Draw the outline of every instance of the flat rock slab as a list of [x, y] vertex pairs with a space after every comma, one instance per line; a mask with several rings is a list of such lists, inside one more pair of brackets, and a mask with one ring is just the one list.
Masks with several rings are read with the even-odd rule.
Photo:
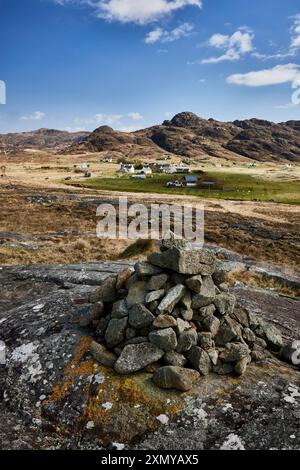
[[[0, 396], [0, 448], [7, 449], [93, 448], [97, 449], [117, 441], [136, 448], [153, 449], [208, 449], [227, 448], [233, 445], [247, 449], [300, 449], [299, 423], [300, 415], [300, 374], [297, 369], [274, 358], [260, 364], [250, 364], [245, 375], [240, 378], [233, 376], [222, 377], [211, 374], [207, 377], [201, 377], [200, 382], [186, 395], [175, 391], [160, 390], [152, 383], [150, 374], [139, 373], [124, 377], [94, 362], [89, 352], [92, 331], [78, 325], [85, 299], [95, 290], [95, 275], [108, 276], [123, 269], [126, 263], [90, 263], [68, 266], [3, 267], [0, 271], [0, 298], [5, 298], [0, 315], [0, 340], [6, 343], [6, 366], [0, 366], [0, 389], [6, 392]], [[286, 339], [299, 339], [300, 324], [299, 313], [299, 301], [279, 296], [268, 291], [240, 287], [233, 290], [238, 302], [279, 327]], [[160, 424], [156, 417], [165, 413], [169, 418], [168, 426]], [[73, 283], [66, 288], [61, 284], [67, 280], [70, 272]], [[286, 430], [282, 434], [282, 422]]]

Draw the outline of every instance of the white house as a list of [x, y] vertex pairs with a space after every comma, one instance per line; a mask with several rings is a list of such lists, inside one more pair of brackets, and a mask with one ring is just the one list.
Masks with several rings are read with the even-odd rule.
[[152, 173], [152, 169], [150, 167], [144, 166], [140, 171], [141, 174], [147, 175], [151, 175]]
[[102, 159], [102, 162], [105, 163], [112, 163], [112, 157], [106, 157]]
[[120, 167], [120, 171], [124, 173], [133, 174], [135, 171], [134, 165], [125, 163], [121, 163]]

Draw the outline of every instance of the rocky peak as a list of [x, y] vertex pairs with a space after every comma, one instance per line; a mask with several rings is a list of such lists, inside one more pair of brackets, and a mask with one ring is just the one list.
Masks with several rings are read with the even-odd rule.
[[202, 121], [202, 119], [200, 118], [195, 114], [191, 112], [183, 112], [174, 116], [171, 121], [165, 121], [163, 125], [170, 125], [178, 127], [196, 127], [200, 125]]

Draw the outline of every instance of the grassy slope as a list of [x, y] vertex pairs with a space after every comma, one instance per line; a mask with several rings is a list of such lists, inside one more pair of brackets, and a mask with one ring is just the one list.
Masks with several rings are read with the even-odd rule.
[[218, 188], [210, 191], [205, 188], [176, 188], [168, 189], [164, 186], [166, 182], [182, 177], [182, 175], [153, 175], [145, 180], [141, 180], [131, 179], [127, 176], [112, 178], [106, 178], [100, 177], [69, 184], [94, 189], [115, 191], [138, 192], [146, 192], [162, 194], [176, 194], [187, 195], [220, 199], [234, 199], [239, 200], [272, 202], [294, 204], [300, 204], [300, 181], [278, 181], [259, 178], [250, 175], [240, 174], [234, 174], [215, 172], [209, 172], [199, 177], [199, 181], [215, 181]]

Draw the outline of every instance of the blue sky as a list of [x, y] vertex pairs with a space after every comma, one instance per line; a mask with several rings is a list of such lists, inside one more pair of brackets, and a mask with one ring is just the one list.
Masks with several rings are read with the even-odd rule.
[[226, 121], [255, 117], [278, 121], [300, 118], [300, 5], [298, 0], [71, 0], [0, 0], [0, 80], [5, 82], [7, 87], [6, 104], [0, 104], [0, 132], [24, 131], [44, 127], [73, 130], [91, 130], [103, 124], [108, 124], [117, 129], [132, 130], [159, 123], [178, 112], [190, 110], [205, 118], [211, 117]]

